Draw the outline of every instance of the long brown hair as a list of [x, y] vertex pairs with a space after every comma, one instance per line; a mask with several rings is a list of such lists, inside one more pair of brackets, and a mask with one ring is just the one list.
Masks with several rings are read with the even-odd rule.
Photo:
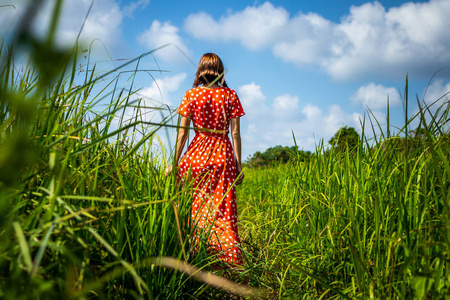
[[224, 67], [222, 62], [218, 55], [211, 53], [205, 53], [201, 58], [198, 66], [193, 85], [194, 87], [198, 87], [200, 85], [209, 85], [220, 76], [223, 76], [218, 79], [216, 83], [221, 85], [225, 87], [228, 87], [225, 80], [224, 73]]

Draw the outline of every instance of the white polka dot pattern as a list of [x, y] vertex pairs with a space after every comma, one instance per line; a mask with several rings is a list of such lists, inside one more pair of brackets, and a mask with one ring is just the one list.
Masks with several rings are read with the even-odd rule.
[[233, 184], [236, 177], [236, 168], [232, 146], [228, 136], [230, 120], [244, 115], [244, 111], [237, 95], [233, 89], [223, 87], [211, 89], [204, 87], [198, 87], [187, 91], [177, 113], [192, 119], [195, 127], [195, 136], [181, 160], [178, 166], [178, 174], [183, 183], [190, 175], [194, 183], [194, 193], [191, 217], [197, 228], [207, 230], [211, 228], [213, 233], [208, 241], [209, 249], [215, 252], [221, 260], [234, 264], [242, 265], [242, 253], [239, 247], [240, 242], [236, 223], [237, 223], [236, 193]]

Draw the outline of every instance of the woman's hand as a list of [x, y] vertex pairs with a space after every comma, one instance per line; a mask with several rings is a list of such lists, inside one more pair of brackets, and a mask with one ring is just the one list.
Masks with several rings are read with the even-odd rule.
[[236, 168], [236, 177], [237, 175], [236, 183], [234, 184], [239, 185], [243, 182], [244, 177], [244, 173], [242, 171], [242, 167], [239, 165], [237, 165]]
[[169, 176], [173, 169], [173, 167], [174, 166], [170, 165], [166, 168], [165, 173], [166, 178], [168, 176]]

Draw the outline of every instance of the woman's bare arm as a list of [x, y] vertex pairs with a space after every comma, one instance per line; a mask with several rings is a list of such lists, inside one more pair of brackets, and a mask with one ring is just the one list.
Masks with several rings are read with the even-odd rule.
[[189, 131], [188, 126], [189, 128], [190, 122], [190, 118], [182, 116], [184, 117], [181, 118], [180, 127], [178, 133], [178, 138], [176, 146], [176, 164], [177, 166], [180, 158], [187, 139]]
[[[180, 127], [178, 131], [178, 137], [176, 145], [175, 162], [175, 166], [177, 166], [179, 162], [181, 155], [189, 133], [190, 118], [182, 116], [180, 124]], [[165, 175], [168, 176], [171, 172], [174, 166], [170, 165], [165, 171]]]
[[240, 174], [241, 172], [241, 176], [237, 179], [236, 184], [237, 185], [241, 184], [245, 175], [242, 173], [241, 156], [241, 146], [240, 125], [240, 119], [238, 118], [232, 118], [231, 121], [231, 132], [234, 151], [236, 163], [237, 173]]

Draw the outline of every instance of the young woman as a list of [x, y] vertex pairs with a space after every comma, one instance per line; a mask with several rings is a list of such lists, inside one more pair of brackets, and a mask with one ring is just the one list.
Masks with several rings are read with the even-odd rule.
[[[244, 176], [241, 165], [241, 142], [239, 118], [245, 114], [236, 92], [227, 86], [224, 76], [224, 68], [221, 60], [215, 53], [207, 53], [201, 57], [195, 77], [193, 88], [187, 91], [177, 112], [182, 116], [176, 149], [177, 173], [182, 182], [189, 180], [193, 181], [192, 223], [195, 229], [197, 243], [201, 232], [212, 232], [207, 242], [207, 249], [221, 260], [235, 266], [242, 266], [242, 255], [237, 226], [237, 214], [235, 186], [242, 183]], [[192, 120], [195, 132], [195, 136], [189, 146], [187, 151], [180, 160], [181, 153], [187, 139], [189, 126]], [[228, 136], [230, 125], [233, 147]]]

